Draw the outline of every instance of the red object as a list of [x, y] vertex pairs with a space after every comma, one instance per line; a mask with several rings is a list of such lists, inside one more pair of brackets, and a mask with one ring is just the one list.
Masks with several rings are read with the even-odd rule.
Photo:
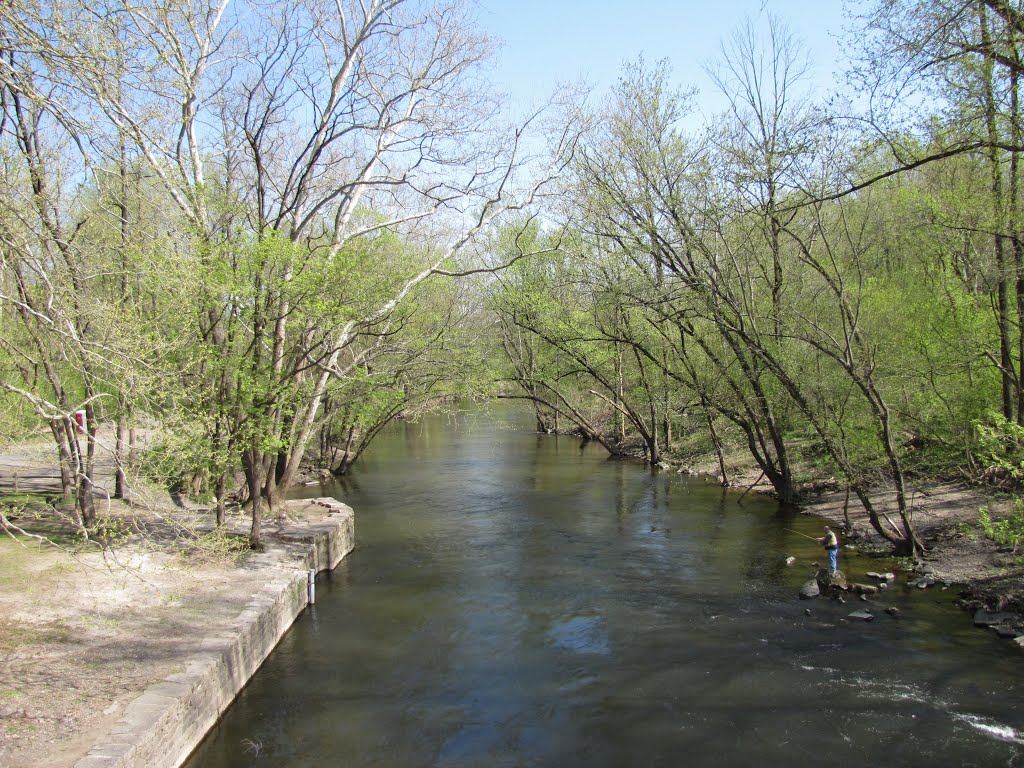
[[87, 425], [86, 410], [77, 410], [73, 415], [76, 426], [78, 432], [84, 434], [87, 430]]

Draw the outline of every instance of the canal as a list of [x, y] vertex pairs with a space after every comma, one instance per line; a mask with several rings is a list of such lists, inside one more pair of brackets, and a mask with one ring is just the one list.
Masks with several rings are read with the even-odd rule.
[[[831, 766], [1024, 765], [1024, 659], [953, 606], [954, 591], [892, 589], [868, 603], [799, 602], [797, 592], [824, 553], [816, 544], [785, 529], [820, 536], [820, 521], [781, 510], [769, 499], [737, 494], [634, 462], [608, 460], [600, 449], [567, 437], [533, 435], [526, 414], [502, 411], [427, 418], [393, 425], [370, 449], [344, 485], [306, 488], [307, 496], [335, 495], [356, 509], [356, 551], [318, 585], [317, 604], [302, 616], [187, 765], [191, 768], [340, 766], [401, 768], [417, 766], [791, 766], [812, 761]], [[856, 576], [892, 565], [843, 552], [839, 566]], [[876, 615], [872, 623], [845, 620], [860, 607]]]

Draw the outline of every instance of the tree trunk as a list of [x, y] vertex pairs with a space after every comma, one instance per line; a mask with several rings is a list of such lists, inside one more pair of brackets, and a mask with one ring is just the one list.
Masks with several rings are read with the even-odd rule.
[[243, 465], [252, 511], [252, 520], [250, 534], [250, 547], [254, 549], [262, 549], [263, 544], [262, 535], [262, 476], [263, 464], [261, 455], [254, 447], [243, 452]]
[[62, 495], [66, 499], [72, 498], [74, 491], [74, 485], [71, 467], [72, 459], [67, 446], [65, 430], [62, 421], [51, 421], [50, 426], [58, 453], [58, 462], [61, 478]]
[[215, 496], [217, 504], [216, 515], [216, 526], [219, 530], [224, 524], [226, 509], [226, 486], [227, 472], [219, 473], [215, 482]]
[[116, 424], [115, 467], [115, 482], [114, 497], [124, 499], [127, 494], [127, 483], [125, 469], [127, 461], [128, 430], [126, 413], [125, 412], [126, 406], [122, 398], [118, 406], [118, 412]]
[[[984, 110], [989, 143], [990, 189], [992, 197], [993, 231], [993, 241], [998, 279], [997, 289], [996, 316], [998, 330], [1002, 409], [1003, 417], [1009, 421], [1014, 418], [1013, 397], [1013, 364], [1011, 354], [1012, 347], [1009, 308], [1009, 281], [1008, 266], [1005, 252], [1006, 202], [1001, 162], [1000, 139], [996, 115], [996, 103], [993, 62], [990, 57], [984, 57]], [[992, 44], [988, 23], [987, 11], [983, 3], [979, 3], [979, 18], [983, 44], [989, 50]]]

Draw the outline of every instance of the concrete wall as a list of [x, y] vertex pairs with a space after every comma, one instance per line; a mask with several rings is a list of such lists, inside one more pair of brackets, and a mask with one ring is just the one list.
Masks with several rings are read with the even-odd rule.
[[350, 507], [332, 499], [318, 499], [314, 502], [328, 508], [330, 514], [323, 522], [283, 526], [276, 537], [283, 543], [256, 557], [257, 566], [266, 568], [268, 580], [237, 618], [232, 633], [205, 638], [200, 651], [185, 662], [185, 671], [171, 676], [152, 686], [128, 705], [118, 724], [77, 763], [74, 768], [179, 768], [214, 725], [308, 603], [308, 570], [332, 570], [354, 546], [354, 514]]

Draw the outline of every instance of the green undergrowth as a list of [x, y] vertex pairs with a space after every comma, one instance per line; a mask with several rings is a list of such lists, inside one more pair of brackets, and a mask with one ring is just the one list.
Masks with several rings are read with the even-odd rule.
[[979, 526], [983, 535], [1001, 546], [1007, 546], [1018, 547], [1024, 540], [1024, 500], [1017, 496], [1013, 501], [1012, 510], [1009, 516], [998, 520], [994, 520], [988, 507], [982, 507], [979, 511]]

